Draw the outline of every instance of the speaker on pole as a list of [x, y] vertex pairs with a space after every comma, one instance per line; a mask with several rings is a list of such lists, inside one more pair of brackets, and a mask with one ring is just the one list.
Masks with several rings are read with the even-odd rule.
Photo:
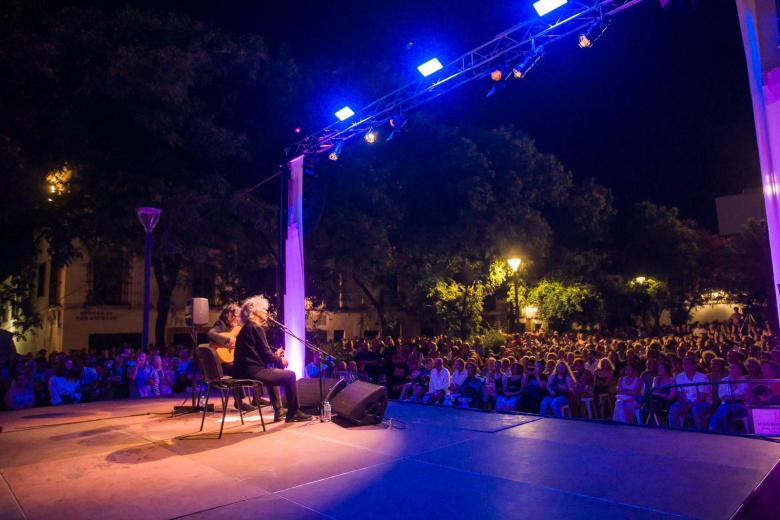
[[356, 425], [368, 425], [380, 423], [383, 419], [388, 404], [387, 391], [385, 387], [360, 381], [355, 381], [336, 394], [331, 401], [332, 409], [340, 418]]
[[209, 324], [209, 304], [208, 299], [196, 297], [188, 300], [187, 301], [185, 312], [185, 319], [186, 325], [190, 327], [197, 326], [201, 326]]

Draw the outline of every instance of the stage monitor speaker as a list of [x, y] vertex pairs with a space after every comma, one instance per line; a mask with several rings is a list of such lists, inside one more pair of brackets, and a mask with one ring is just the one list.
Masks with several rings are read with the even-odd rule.
[[[302, 378], [297, 381], [298, 397], [300, 407], [305, 410], [311, 410], [319, 407], [320, 401], [319, 378]], [[346, 384], [343, 379], [333, 378], [323, 378], [323, 396], [324, 400], [332, 400], [334, 395], [341, 391]]]
[[209, 306], [208, 299], [204, 298], [192, 298], [187, 301], [185, 313], [185, 321], [187, 326], [201, 326], [209, 324], [210, 320], [209, 315]]
[[379, 424], [383, 419], [388, 404], [387, 391], [385, 387], [360, 381], [356, 381], [348, 385], [333, 398], [331, 402], [333, 412], [343, 419], [357, 425]]

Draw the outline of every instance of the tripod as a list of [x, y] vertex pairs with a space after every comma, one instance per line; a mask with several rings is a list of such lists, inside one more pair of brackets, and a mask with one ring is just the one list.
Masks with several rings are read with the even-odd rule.
[[[191, 405], [184, 405], [185, 399], [182, 405], [174, 406], [173, 415], [178, 415], [192, 413], [201, 413], [204, 407], [200, 405], [197, 399], [196, 385], [197, 381], [197, 369], [198, 369], [196, 352], [197, 344], [197, 326], [193, 324], [191, 327], [191, 339], [192, 343], [190, 353], [191, 364], [193, 362], [193, 373], [191, 399]], [[209, 404], [205, 407], [207, 412], [214, 412], [214, 404]]]

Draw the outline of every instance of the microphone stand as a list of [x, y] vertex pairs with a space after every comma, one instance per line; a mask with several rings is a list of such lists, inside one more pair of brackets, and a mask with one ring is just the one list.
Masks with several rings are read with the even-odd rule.
[[324, 422], [322, 415], [324, 402], [323, 377], [324, 377], [323, 362], [323, 357], [327, 358], [332, 361], [336, 359], [330, 354], [307, 340], [301, 338], [293, 332], [284, 324], [268, 316], [267, 320], [276, 325], [286, 334], [302, 343], [305, 347], [318, 354], [319, 366], [319, 391], [320, 403], [319, 407], [320, 417], [320, 422]]

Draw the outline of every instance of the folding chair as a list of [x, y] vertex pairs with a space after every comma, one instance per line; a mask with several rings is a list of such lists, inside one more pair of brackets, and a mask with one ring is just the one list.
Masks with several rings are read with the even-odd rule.
[[[221, 364], [218, 359], [215, 352], [208, 346], [200, 345], [197, 349], [197, 359], [200, 366], [203, 381], [207, 386], [205, 405], [203, 406], [200, 431], [203, 431], [209, 398], [212, 389], [217, 389], [220, 393], [222, 404], [222, 419], [219, 434], [219, 440], [222, 436], [231, 391], [237, 403], [241, 403], [237, 389], [252, 388], [254, 402], [259, 414], [264, 433], [266, 428], [259, 399], [263, 392], [263, 383], [257, 380], [247, 379], [236, 379], [224, 375]], [[242, 408], [238, 406], [242, 425], [244, 423], [244, 414]]]

